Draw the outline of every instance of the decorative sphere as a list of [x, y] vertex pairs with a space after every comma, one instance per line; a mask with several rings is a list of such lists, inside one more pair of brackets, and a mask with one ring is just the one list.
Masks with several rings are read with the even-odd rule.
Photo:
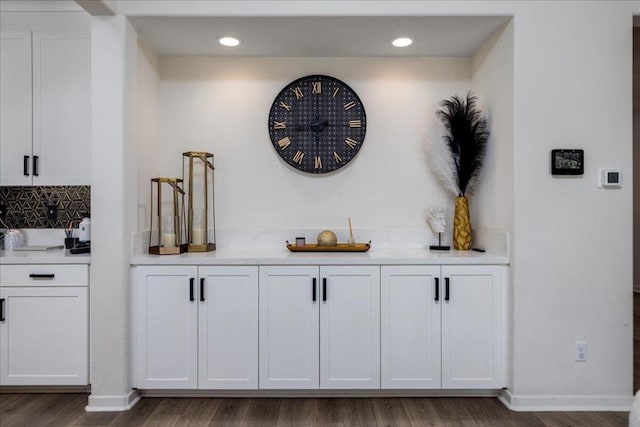
[[321, 232], [320, 232], [317, 238], [318, 245], [321, 246], [336, 246], [337, 244], [337, 237], [335, 233], [329, 230], [325, 230]]

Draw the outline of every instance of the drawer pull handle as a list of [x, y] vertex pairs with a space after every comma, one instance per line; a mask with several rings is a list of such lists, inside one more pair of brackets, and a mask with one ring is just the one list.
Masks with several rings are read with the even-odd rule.
[[445, 295], [444, 299], [445, 301], [449, 301], [450, 297], [449, 292], [450, 288], [449, 287], [449, 278], [445, 278]]
[[30, 156], [25, 155], [23, 158], [23, 172], [24, 176], [29, 176], [29, 160]]
[[203, 302], [205, 301], [204, 290], [204, 286], [205, 278], [201, 278], [200, 281], [200, 301]]
[[4, 322], [5, 320], [4, 305], [5, 307], [5, 298], [1, 298], [0, 301], [0, 322]]
[[189, 300], [192, 302], [195, 300], [194, 295], [194, 278], [190, 278], [190, 296]]
[[315, 278], [313, 278], [312, 283], [312, 301], [315, 302], [316, 302], [317, 297], [316, 295], [316, 291], [317, 279]]
[[323, 302], [326, 302], [327, 300], [327, 279], [325, 278], [323, 278]]
[[51, 273], [49, 274], [30, 274], [29, 277], [33, 279], [53, 279], [55, 276], [55, 274]]
[[39, 156], [33, 156], [33, 175], [35, 176], [39, 176], [38, 169], [38, 164]]
[[435, 278], [435, 296], [434, 300], [437, 302], [438, 302], [440, 298], [439, 297], [439, 278]]

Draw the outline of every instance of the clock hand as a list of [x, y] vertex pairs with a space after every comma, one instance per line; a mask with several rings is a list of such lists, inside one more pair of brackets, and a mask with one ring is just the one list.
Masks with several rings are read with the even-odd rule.
[[298, 132], [310, 129], [314, 131], [315, 132], [320, 132], [326, 127], [327, 127], [331, 126], [326, 118], [325, 120], [320, 120], [310, 123], [312, 124], [307, 125], [305, 124], [301, 124], [295, 125], [294, 130]]
[[323, 130], [325, 126], [329, 126], [329, 122], [326, 118], [325, 120], [319, 120], [311, 124], [310, 127], [313, 131], [318, 133], [322, 131]]

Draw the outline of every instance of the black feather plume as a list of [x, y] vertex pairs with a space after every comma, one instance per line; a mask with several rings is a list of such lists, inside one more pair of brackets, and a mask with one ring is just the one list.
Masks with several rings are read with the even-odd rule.
[[475, 183], [483, 162], [488, 141], [489, 133], [486, 129], [487, 125], [486, 119], [481, 116], [481, 112], [476, 107], [477, 97], [468, 91], [466, 99], [462, 99], [455, 95], [449, 100], [445, 100], [440, 103], [441, 109], [437, 111], [436, 115], [441, 120], [448, 132], [443, 138], [451, 152], [455, 170], [457, 184], [462, 196], [472, 194], [475, 189]]

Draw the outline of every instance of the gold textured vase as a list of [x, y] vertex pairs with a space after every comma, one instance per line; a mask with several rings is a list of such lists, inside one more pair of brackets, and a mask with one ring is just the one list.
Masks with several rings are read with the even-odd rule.
[[469, 250], [471, 247], [471, 226], [468, 199], [464, 196], [456, 197], [453, 231], [453, 245], [455, 250]]

